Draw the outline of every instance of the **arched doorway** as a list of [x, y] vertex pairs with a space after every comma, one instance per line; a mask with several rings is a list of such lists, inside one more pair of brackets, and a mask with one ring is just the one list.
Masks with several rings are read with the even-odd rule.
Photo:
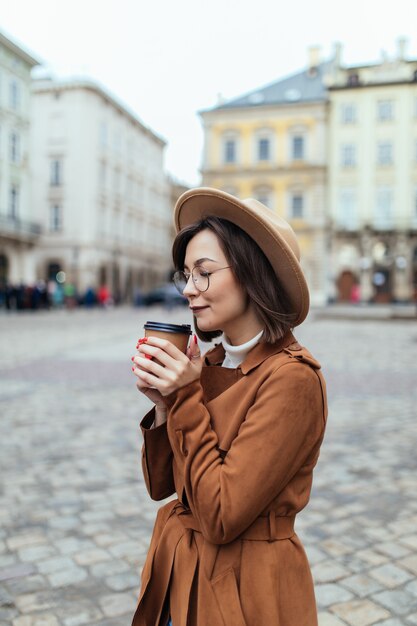
[[372, 281], [374, 288], [374, 302], [379, 303], [388, 303], [392, 301], [392, 273], [390, 268], [375, 265], [372, 277]]
[[47, 264], [46, 278], [47, 282], [52, 281], [56, 281], [57, 279], [57, 274], [62, 271], [63, 271], [61, 263], [57, 261], [52, 261]]

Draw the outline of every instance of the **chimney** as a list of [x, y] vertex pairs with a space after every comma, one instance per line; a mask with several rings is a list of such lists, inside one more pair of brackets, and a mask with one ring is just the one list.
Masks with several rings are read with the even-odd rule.
[[333, 45], [333, 61], [334, 67], [339, 68], [341, 67], [342, 47], [343, 49], [341, 42], [335, 42]]
[[320, 46], [310, 46], [308, 49], [308, 72], [310, 76], [314, 76], [317, 72], [317, 68], [320, 63]]
[[403, 37], [399, 37], [397, 40], [397, 56], [398, 60], [405, 60], [406, 53], [407, 39], [408, 38]]

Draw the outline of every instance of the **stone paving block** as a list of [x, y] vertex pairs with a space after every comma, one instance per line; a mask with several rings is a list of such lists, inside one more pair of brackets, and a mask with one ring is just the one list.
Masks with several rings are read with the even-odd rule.
[[367, 549], [361, 550], [357, 552], [357, 557], [358, 557], [370, 565], [379, 565], [385, 563], [389, 561], [389, 557], [376, 552], [369, 548]]
[[0, 581], [9, 580], [13, 578], [21, 578], [29, 575], [35, 572], [35, 568], [34, 565], [25, 563], [17, 563], [5, 568], [0, 569]]
[[38, 571], [42, 574], [49, 574], [63, 570], [70, 569], [74, 567], [75, 565], [74, 561], [68, 556], [57, 556], [38, 562], [37, 565]]
[[100, 578], [104, 578], [104, 577], [118, 574], [123, 573], [129, 570], [130, 568], [129, 564], [125, 560], [119, 559], [112, 559], [114, 560], [98, 563], [90, 566], [91, 575]]
[[80, 519], [77, 517], [72, 515], [70, 516], [61, 516], [52, 518], [48, 520], [48, 525], [54, 528], [64, 530], [73, 530], [78, 528], [81, 524]]
[[384, 586], [388, 588], [394, 588], [405, 583], [413, 578], [412, 574], [392, 563], [388, 563], [369, 571], [369, 575], [379, 582]]
[[319, 626], [346, 626], [346, 622], [341, 620], [337, 617], [327, 612], [322, 612], [318, 614], [318, 622]]
[[105, 616], [112, 617], [123, 615], [130, 615], [132, 618], [136, 607], [136, 603], [132, 596], [126, 593], [116, 593], [114, 594], [109, 594], [99, 599], [99, 604]]
[[13, 620], [13, 626], [60, 626], [59, 622], [57, 618], [54, 614], [49, 613], [45, 613], [34, 616], [22, 616], [17, 618]]
[[333, 582], [339, 580], [348, 576], [351, 574], [351, 571], [345, 567], [344, 567], [333, 560], [329, 560], [318, 563], [311, 568], [314, 580], [317, 583]]
[[372, 594], [372, 599], [386, 608], [393, 612], [393, 616], [404, 616], [417, 610], [417, 598], [406, 592], [400, 589], [396, 589], [394, 590], [386, 590], [373, 595]]
[[404, 622], [403, 622], [398, 619], [394, 618], [395, 619], [384, 619], [384, 621], [382, 622], [378, 622], [373, 626], [404, 626]]
[[15, 578], [7, 580], [5, 583], [10, 592], [15, 596], [24, 594], [31, 593], [43, 590], [47, 585], [46, 581], [44, 577], [40, 575], [32, 575], [21, 578]]
[[138, 575], [131, 572], [124, 573], [111, 576], [105, 579], [107, 586], [113, 591], [124, 591], [130, 589], [135, 589], [138, 593], [140, 585], [140, 581]]
[[75, 584], [85, 580], [88, 576], [86, 570], [82, 568], [74, 566], [74, 567], [59, 571], [49, 575], [48, 578], [51, 587], [56, 588]]
[[20, 612], [24, 614], [28, 614], [49, 609], [54, 606], [54, 602], [49, 592], [41, 591], [36, 593], [29, 593], [17, 596], [15, 599], [15, 603]]
[[21, 561], [26, 562], [37, 562], [43, 559], [46, 559], [56, 554], [56, 550], [52, 545], [48, 544], [43, 544], [39, 545], [33, 546], [23, 548], [18, 551], [18, 555]]
[[113, 545], [109, 547], [109, 551], [113, 556], [118, 557], [123, 557], [137, 553], [141, 551], [141, 546], [135, 541], [129, 541], [118, 544]]
[[[411, 625], [417, 625], [417, 612], [410, 615], [407, 618], [407, 623]], [[400, 624], [399, 621], [398, 624]]]
[[413, 580], [407, 584], [406, 584], [404, 588], [407, 592], [412, 594], [413, 596], [417, 597], [417, 579], [413, 578]]
[[[61, 620], [64, 626], [79, 626], [88, 625], [94, 623], [98, 620], [103, 617], [103, 615], [99, 608], [91, 602], [81, 601], [83, 602], [78, 602], [76, 606], [64, 606], [63, 608]], [[60, 615], [61, 612], [57, 614]]]
[[346, 578], [340, 581], [342, 586], [345, 587], [351, 591], [357, 596], [361, 598], [369, 595], [370, 594], [381, 590], [382, 588], [381, 584], [374, 579], [370, 578], [367, 574], [356, 574], [356, 575]]
[[388, 611], [377, 604], [368, 600], [352, 600], [354, 601], [345, 602], [331, 606], [331, 609], [334, 613], [347, 622], [351, 626], [369, 626], [382, 619], [387, 618], [391, 615]]
[[115, 543], [124, 543], [129, 539], [127, 534], [123, 533], [119, 531], [112, 533], [101, 533], [93, 537], [95, 543], [99, 546], [105, 548]]
[[336, 603], [351, 600], [354, 596], [351, 592], [338, 585], [334, 584], [316, 584], [315, 587], [315, 591], [317, 603], [320, 608], [326, 608]]
[[4, 555], [0, 555], [0, 569], [7, 568], [17, 563], [17, 557], [13, 554], [6, 554]]
[[403, 545], [408, 548], [410, 548], [415, 551], [417, 551], [417, 534], [412, 534], [408, 535], [399, 537], [398, 541]]
[[9, 536], [6, 541], [8, 548], [13, 551], [17, 550], [24, 547], [47, 543], [47, 537], [44, 533], [40, 532], [26, 532], [21, 534]]
[[11, 624], [13, 619], [18, 616], [18, 610], [13, 607], [1, 607], [0, 605], [0, 623], [4, 623], [8, 626]]
[[63, 554], [72, 554], [83, 550], [92, 549], [96, 546], [91, 540], [87, 539], [82, 539], [75, 537], [66, 537], [61, 539], [54, 541], [54, 545], [56, 546], [57, 550]]
[[400, 558], [410, 554], [410, 550], [401, 545], [397, 542], [383, 542], [385, 543], [380, 543], [373, 546], [375, 550], [390, 557], [395, 558]]
[[91, 565], [103, 561], [107, 561], [111, 559], [111, 555], [106, 551], [102, 549], [97, 548], [88, 550], [74, 554], [74, 560], [80, 565]]
[[417, 554], [414, 554], [397, 561], [397, 564], [413, 573], [415, 575], [417, 575]]

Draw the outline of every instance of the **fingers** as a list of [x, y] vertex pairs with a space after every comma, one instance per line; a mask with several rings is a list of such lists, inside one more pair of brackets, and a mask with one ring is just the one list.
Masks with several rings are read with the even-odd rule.
[[[132, 357], [133, 364], [139, 368], [139, 370], [144, 370], [149, 372], [160, 378], [163, 377], [166, 371], [166, 367], [160, 364], [159, 359], [155, 356], [157, 359], [157, 361], [147, 358], [143, 355], [139, 355]], [[151, 355], [152, 357], [155, 355]]]
[[[161, 356], [168, 356], [177, 361], [184, 361], [186, 357], [184, 353], [180, 350], [171, 342], [157, 337], [150, 336], [146, 338], [146, 342], [139, 341], [138, 346], [139, 351], [149, 354], [165, 365], [169, 364], [168, 363], [166, 358], [164, 363]], [[159, 350], [159, 352], [155, 352], [155, 350]]]

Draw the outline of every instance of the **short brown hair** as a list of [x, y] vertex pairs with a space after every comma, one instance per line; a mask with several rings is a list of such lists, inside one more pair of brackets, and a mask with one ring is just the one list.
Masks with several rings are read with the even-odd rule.
[[[264, 324], [263, 342], [275, 343], [292, 327], [292, 323], [296, 318], [296, 314], [291, 307], [289, 300], [268, 260], [263, 252], [253, 239], [239, 227], [227, 220], [213, 216], [207, 217], [184, 228], [177, 235], [173, 244], [172, 253], [174, 265], [177, 270], [183, 270], [187, 245], [196, 234], [207, 229], [215, 233], [235, 277], [250, 299], [259, 318]], [[221, 330], [206, 332], [201, 331], [198, 327], [196, 318], [194, 317], [195, 330], [199, 338], [203, 341], [209, 341], [222, 334]]]

